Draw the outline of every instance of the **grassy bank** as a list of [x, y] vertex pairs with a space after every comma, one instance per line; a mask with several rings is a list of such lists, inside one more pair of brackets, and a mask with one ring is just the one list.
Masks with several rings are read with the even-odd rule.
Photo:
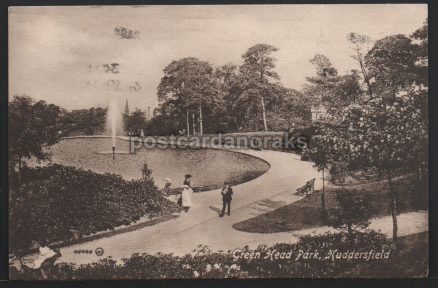
[[[296, 202], [286, 205], [275, 210], [246, 220], [232, 225], [235, 229], [246, 232], [261, 233], [271, 233], [291, 231], [321, 226], [325, 224], [321, 218], [321, 191], [317, 190], [311, 195]], [[385, 216], [390, 215], [389, 197], [389, 193], [386, 181], [377, 181], [379, 182], [368, 183], [352, 186], [344, 187], [345, 191], [350, 191], [359, 195], [370, 201], [375, 216]], [[413, 194], [410, 188], [411, 178], [398, 179], [395, 184], [399, 197], [399, 213], [413, 211], [420, 209], [427, 209], [427, 198], [417, 192]], [[340, 188], [329, 187], [325, 189], [325, 200], [327, 209], [336, 208], [335, 193]], [[411, 200], [416, 197], [420, 199], [416, 201]]]

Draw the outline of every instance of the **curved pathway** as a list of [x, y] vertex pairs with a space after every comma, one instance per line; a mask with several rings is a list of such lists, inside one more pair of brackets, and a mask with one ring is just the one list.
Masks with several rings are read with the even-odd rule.
[[[110, 256], [116, 261], [137, 252], [154, 254], [158, 252], [180, 255], [190, 253], [200, 245], [206, 245], [213, 250], [232, 250], [236, 248], [247, 246], [254, 248], [262, 244], [271, 245], [277, 243], [295, 243], [300, 235], [323, 233], [332, 229], [328, 227], [321, 227], [291, 232], [272, 233], [268, 234], [241, 232], [232, 228], [233, 224], [273, 210], [302, 198], [292, 194], [309, 179], [316, 178], [315, 190], [322, 186], [321, 173], [317, 172], [310, 162], [301, 161], [299, 156], [295, 154], [273, 151], [257, 151], [244, 149], [236, 151], [247, 153], [260, 158], [270, 163], [271, 167], [265, 174], [251, 181], [233, 187], [234, 193], [231, 205], [231, 216], [217, 217], [222, 205], [220, 190], [216, 189], [208, 192], [196, 193], [193, 196], [194, 207], [187, 213], [182, 212], [180, 217], [134, 231], [76, 245], [61, 248], [61, 256], [56, 262], [71, 262], [77, 264], [89, 263]], [[427, 231], [427, 213], [407, 213], [410, 215], [401, 215], [399, 231], [400, 236], [419, 232]], [[374, 220], [370, 228], [381, 228], [383, 233], [390, 233], [391, 221], [390, 217], [384, 217]], [[99, 247], [104, 250], [104, 255], [100, 256], [94, 254], [75, 254], [74, 250], [85, 249], [90, 249], [94, 250]]]
[[[300, 199], [301, 198], [292, 194], [310, 178], [318, 178], [315, 182], [315, 188], [319, 187], [321, 182], [320, 175], [313, 167], [312, 163], [301, 161], [299, 156], [295, 154], [267, 150], [261, 151], [242, 149], [237, 151], [246, 153], [260, 158], [270, 163], [270, 169], [263, 175], [251, 181], [233, 187], [234, 193], [231, 205], [232, 212], [231, 216], [226, 215], [222, 218], [217, 216], [222, 206], [220, 189], [194, 194], [193, 199], [195, 206], [187, 213], [182, 212], [180, 217], [152, 226], [147, 227], [134, 231], [76, 245], [61, 248], [62, 257], [57, 262], [71, 262], [79, 264], [93, 262], [107, 256], [117, 259], [127, 257], [136, 252], [154, 253], [158, 252], [180, 254], [189, 253], [199, 245], [207, 245], [215, 250], [226, 250], [249, 245], [275, 243], [280, 241], [277, 234], [259, 234], [242, 232], [232, 228], [233, 224], [272, 210]], [[73, 250], [86, 249], [94, 250], [99, 247], [103, 248], [105, 252], [103, 256], [99, 257], [94, 254], [75, 254]]]

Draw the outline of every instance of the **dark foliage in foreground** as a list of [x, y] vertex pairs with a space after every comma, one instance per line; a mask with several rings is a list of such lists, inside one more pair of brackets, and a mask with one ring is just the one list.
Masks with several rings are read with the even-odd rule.
[[[214, 252], [205, 247], [199, 247], [194, 254], [187, 254], [181, 257], [170, 254], [134, 254], [119, 265], [111, 258], [106, 258], [98, 262], [77, 267], [70, 264], [59, 264], [53, 265], [53, 261], [46, 260], [41, 269], [33, 269], [25, 268], [19, 272], [15, 267], [10, 267], [10, 279], [52, 279], [56, 280], [79, 279], [131, 279], [220, 278], [313, 277], [414, 277], [425, 276], [427, 272], [427, 246], [428, 237], [427, 232], [399, 238], [401, 239], [397, 250], [392, 249], [392, 245], [385, 235], [372, 231], [363, 233], [356, 232], [352, 235], [344, 233], [302, 237], [297, 244], [278, 244], [271, 247], [261, 246], [254, 250], [243, 248], [236, 256], [246, 252], [256, 255], [260, 251], [260, 257], [250, 261], [242, 257], [233, 260], [233, 253], [220, 251]], [[383, 250], [389, 252], [388, 259], [372, 259], [343, 259], [356, 253], [379, 253]], [[300, 251], [313, 253], [316, 249], [322, 259], [304, 259], [304, 253], [297, 259]], [[265, 258], [272, 251], [279, 251], [278, 259]], [[330, 250], [336, 250], [334, 258], [330, 257], [323, 259], [329, 254]], [[286, 259], [287, 255], [292, 250], [291, 259]]]
[[127, 225], [138, 220], [143, 216], [156, 217], [178, 211], [178, 207], [174, 204], [161, 196], [150, 177], [141, 180], [125, 181], [121, 176], [110, 174], [101, 174], [56, 164], [45, 167], [31, 168], [23, 168], [22, 187], [11, 187], [10, 200], [10, 239], [14, 239], [10, 244], [10, 251], [16, 253], [29, 248], [35, 242], [42, 245], [46, 245], [56, 242], [76, 239], [86, 235], [114, 228], [121, 225]]

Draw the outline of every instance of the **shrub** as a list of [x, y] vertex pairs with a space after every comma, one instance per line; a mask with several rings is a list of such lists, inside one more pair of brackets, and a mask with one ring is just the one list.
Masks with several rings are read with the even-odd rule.
[[59, 241], [69, 240], [131, 223], [138, 220], [143, 216], [155, 217], [179, 211], [178, 206], [163, 197], [158, 191], [152, 179], [126, 181], [116, 174], [101, 174], [56, 164], [45, 167], [27, 168], [23, 171], [23, 180], [21, 189], [11, 192], [10, 211], [10, 248], [11, 252], [19, 252], [30, 247], [35, 242], [44, 245]]
[[[327, 233], [322, 235], [301, 237], [297, 244], [278, 244], [271, 246], [260, 246], [253, 250], [247, 247], [241, 248], [241, 252], [255, 253], [260, 252], [262, 257], [251, 261], [241, 258], [235, 260], [231, 251], [218, 251], [214, 252], [204, 246], [199, 246], [193, 253], [180, 256], [169, 254], [157, 253], [153, 255], [136, 253], [125, 259], [119, 265], [109, 257], [98, 262], [85, 265], [75, 266], [71, 264], [57, 264], [43, 265], [41, 269], [31, 269], [25, 268], [20, 271], [10, 267], [10, 279], [39, 279], [43, 273], [49, 279], [57, 280], [78, 279], [176, 279], [199, 278], [256, 278], [341, 277], [408, 277], [424, 275], [427, 265], [427, 233], [402, 237], [399, 249], [391, 251], [391, 241], [383, 234], [372, 231], [366, 232], [355, 232], [351, 235], [344, 233]], [[369, 259], [349, 257], [357, 253], [380, 253], [383, 249], [388, 255], [387, 259], [377, 259], [373, 256]], [[292, 258], [277, 259], [273, 261], [263, 258], [270, 251], [286, 253], [292, 251]], [[318, 251], [321, 259], [311, 257], [308, 259], [298, 258], [299, 253]], [[332, 251], [334, 256], [327, 257]]]
[[330, 213], [329, 222], [333, 227], [340, 230], [345, 231], [351, 234], [355, 231], [366, 229], [369, 225], [371, 221], [369, 221], [373, 214], [372, 207], [370, 201], [353, 193], [349, 191], [336, 191], [335, 199], [337, 203], [338, 207], [331, 209]]

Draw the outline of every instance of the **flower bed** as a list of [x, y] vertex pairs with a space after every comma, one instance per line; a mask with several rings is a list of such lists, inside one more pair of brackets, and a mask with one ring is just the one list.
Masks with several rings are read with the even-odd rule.
[[[428, 232], [403, 237], [399, 239], [398, 249], [394, 250], [385, 235], [372, 231], [350, 235], [345, 233], [310, 236], [303, 236], [297, 244], [278, 244], [269, 247], [261, 246], [254, 250], [245, 247], [238, 249], [239, 253], [228, 251], [221, 251], [213, 252], [206, 247], [201, 246], [192, 254], [187, 254], [183, 256], [176, 256], [172, 254], [134, 254], [123, 260], [123, 264], [118, 264], [110, 257], [91, 264], [76, 266], [64, 263], [54, 264], [50, 259], [39, 269], [30, 269], [26, 267], [19, 271], [14, 267], [10, 267], [10, 279], [24, 279], [78, 280], [93, 279], [142, 279], [233, 278], [272, 278], [325, 277], [412, 277], [426, 276], [427, 272]], [[318, 251], [320, 257], [307, 257], [302, 253]], [[325, 258], [330, 252], [334, 251], [334, 256]], [[287, 253], [292, 252], [289, 259]]]
[[24, 169], [22, 175], [22, 184], [20, 188], [12, 189], [10, 194], [10, 252], [16, 252], [25, 251], [35, 244], [46, 245], [60, 241], [72, 240], [101, 231], [109, 230], [122, 225], [128, 225], [138, 220], [145, 215], [153, 218], [179, 211], [178, 206], [164, 198], [158, 191], [152, 180], [137, 180], [127, 181], [115, 174], [100, 174], [71, 167], [56, 164], [45, 167], [29, 168]]

